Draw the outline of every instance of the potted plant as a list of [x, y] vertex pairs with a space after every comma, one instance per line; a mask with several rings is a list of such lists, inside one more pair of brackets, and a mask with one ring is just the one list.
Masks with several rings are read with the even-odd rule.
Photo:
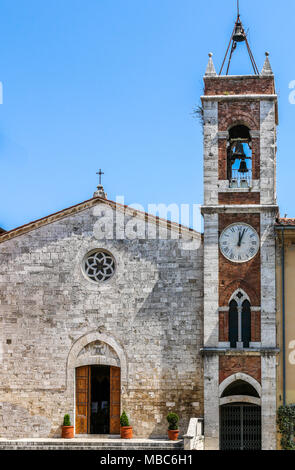
[[120, 435], [122, 439], [132, 439], [133, 435], [133, 431], [132, 426], [129, 425], [129, 420], [127, 415], [124, 410], [120, 418]]
[[74, 426], [71, 425], [70, 417], [69, 414], [65, 414], [62, 429], [62, 438], [66, 438], [71, 439], [69, 438], [74, 438]]
[[168, 431], [168, 435], [169, 439], [174, 441], [178, 440], [179, 431], [178, 427], [179, 417], [177, 414], [173, 413], [169, 413], [167, 416], [167, 420], [169, 424]]

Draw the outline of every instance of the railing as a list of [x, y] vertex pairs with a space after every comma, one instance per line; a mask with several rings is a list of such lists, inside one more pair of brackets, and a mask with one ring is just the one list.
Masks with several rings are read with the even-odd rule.
[[183, 436], [184, 442], [184, 450], [204, 450], [204, 434], [203, 425], [204, 421], [203, 418], [191, 418], [189, 424], [187, 432], [187, 434]]
[[250, 188], [252, 185], [252, 171], [250, 168], [247, 173], [240, 173], [238, 169], [233, 169], [232, 172], [232, 176], [230, 182], [230, 188]]

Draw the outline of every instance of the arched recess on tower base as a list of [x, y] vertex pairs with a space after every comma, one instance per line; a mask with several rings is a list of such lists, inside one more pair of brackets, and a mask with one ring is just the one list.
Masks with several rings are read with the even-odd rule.
[[244, 373], [239, 372], [228, 377], [219, 385], [219, 397], [222, 398], [222, 396], [225, 391], [228, 387], [236, 382], [241, 381], [246, 383], [250, 385], [257, 392], [259, 399], [261, 396], [261, 386], [258, 381], [249, 375]]

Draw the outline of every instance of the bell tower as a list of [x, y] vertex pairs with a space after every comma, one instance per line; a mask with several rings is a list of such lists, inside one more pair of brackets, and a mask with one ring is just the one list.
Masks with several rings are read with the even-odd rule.
[[[205, 449], [276, 449], [276, 353], [275, 250], [274, 222], [278, 211], [276, 196], [276, 128], [278, 123], [277, 98], [273, 74], [267, 52], [263, 69], [259, 75], [239, 14], [228, 49], [229, 59], [226, 75], [221, 75], [226, 57], [219, 75], [217, 75], [211, 53], [204, 78], [205, 90], [202, 98], [204, 129], [204, 204], [202, 208], [204, 223], [204, 402]], [[228, 76], [231, 57], [239, 42], [245, 42], [253, 68], [253, 75]]]

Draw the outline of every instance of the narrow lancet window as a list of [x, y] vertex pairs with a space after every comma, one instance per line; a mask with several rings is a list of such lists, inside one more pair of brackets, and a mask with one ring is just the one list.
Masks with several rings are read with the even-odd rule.
[[250, 347], [251, 339], [251, 307], [250, 302], [246, 294], [242, 290], [238, 290], [232, 297], [229, 306], [229, 340], [231, 348], [237, 348], [241, 349]]

